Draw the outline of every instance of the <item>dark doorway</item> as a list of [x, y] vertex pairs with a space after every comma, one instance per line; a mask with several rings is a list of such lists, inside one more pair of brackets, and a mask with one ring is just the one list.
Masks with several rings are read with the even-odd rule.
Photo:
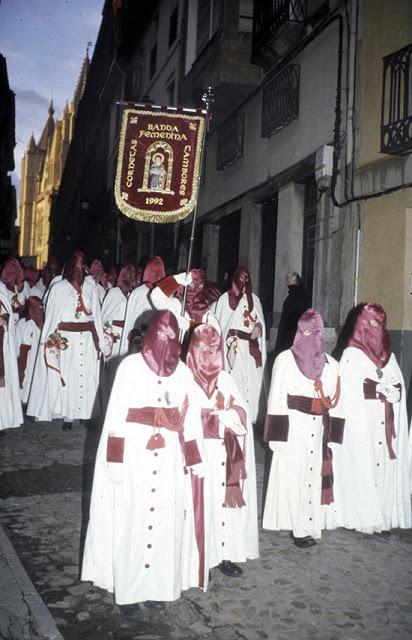
[[277, 192], [262, 204], [261, 221], [261, 243], [260, 258], [259, 281], [259, 296], [263, 308], [267, 329], [272, 325], [275, 273], [276, 251], [277, 219], [278, 195]]
[[218, 283], [223, 292], [229, 287], [231, 277], [233, 272], [239, 265], [239, 250], [240, 228], [241, 212], [240, 210], [222, 219], [219, 225], [219, 244], [218, 267]]
[[303, 244], [302, 267], [302, 278], [307, 291], [312, 300], [315, 248], [316, 226], [317, 202], [317, 186], [315, 180], [312, 179], [305, 184], [304, 224], [303, 229]]

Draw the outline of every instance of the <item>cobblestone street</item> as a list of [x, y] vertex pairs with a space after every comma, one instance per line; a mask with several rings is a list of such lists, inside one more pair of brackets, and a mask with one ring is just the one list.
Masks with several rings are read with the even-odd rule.
[[[59, 424], [39, 424], [7, 431], [0, 440], [0, 494], [1, 498], [0, 521], [20, 560], [52, 616], [47, 634], [42, 635], [30, 621], [30, 606], [20, 610], [15, 602], [14, 613], [20, 617], [20, 624], [10, 621], [10, 607], [0, 605], [0, 639], [60, 638], [52, 620], [65, 640], [156, 639], [190, 640], [199, 638], [257, 640], [371, 640], [407, 639], [412, 637], [412, 588], [411, 531], [395, 531], [387, 541], [377, 536], [369, 537], [343, 530], [326, 532], [317, 546], [308, 550], [299, 550], [292, 545], [288, 533], [260, 532], [261, 558], [245, 565], [243, 579], [230, 579], [213, 569], [210, 589], [206, 595], [192, 588], [178, 601], [169, 605], [165, 614], [154, 616], [148, 612], [145, 621], [138, 623], [125, 623], [118, 614], [111, 595], [86, 583], [79, 582], [79, 569], [87, 518], [94, 455], [99, 434], [75, 423], [72, 433], [62, 432]], [[257, 444], [259, 498], [262, 492], [264, 454]], [[6, 594], [3, 577], [1, 593]]]

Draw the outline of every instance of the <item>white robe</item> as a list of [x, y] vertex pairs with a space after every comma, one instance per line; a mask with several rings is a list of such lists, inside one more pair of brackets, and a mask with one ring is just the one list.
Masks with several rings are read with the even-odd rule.
[[154, 311], [149, 298], [149, 288], [144, 283], [135, 288], [130, 294], [127, 301], [125, 319], [125, 323], [122, 336], [120, 348], [120, 356], [128, 353], [129, 346], [128, 335], [133, 328], [140, 328], [144, 324], [148, 324], [150, 318]]
[[40, 292], [41, 296], [40, 294], [41, 299], [44, 295], [46, 291], [46, 286], [44, 282], [42, 277], [40, 277], [35, 286]]
[[[341, 395], [346, 421], [343, 445], [335, 454], [335, 491], [336, 501], [333, 512], [335, 525], [359, 530], [366, 533], [371, 533], [398, 527], [405, 528], [411, 527], [411, 508], [409, 491], [411, 442], [408, 438], [405, 389], [403, 377], [393, 353], [387, 364], [382, 370], [383, 376], [378, 378], [376, 365], [359, 349], [349, 346], [343, 353], [339, 366], [339, 374], [341, 378]], [[401, 384], [401, 401], [393, 404], [395, 432], [396, 436], [391, 442], [397, 459], [390, 460], [385, 433], [385, 405], [380, 399], [365, 399], [363, 385], [366, 377], [380, 383]]]
[[40, 337], [41, 332], [34, 321], [31, 319], [22, 319], [17, 323], [16, 330], [16, 351], [19, 358], [21, 346], [24, 345], [31, 347], [28, 352], [22, 387], [20, 390], [21, 394], [21, 399], [24, 404], [27, 403], [30, 390]]
[[106, 361], [112, 358], [117, 358], [120, 354], [121, 343], [123, 334], [123, 328], [113, 324], [113, 321], [125, 322], [126, 307], [128, 299], [119, 287], [112, 287], [107, 293], [103, 301], [101, 314], [106, 343], [110, 345], [109, 352], [106, 353]]
[[[204, 438], [204, 447], [211, 477], [211, 493], [212, 513], [210, 534], [211, 538], [210, 567], [214, 567], [224, 560], [229, 560], [233, 562], [241, 562], [259, 557], [257, 505], [256, 474], [253, 430], [251, 422], [247, 417], [247, 434], [237, 438], [245, 457], [246, 479], [240, 481], [245, 506], [232, 508], [224, 506], [226, 490], [226, 473], [227, 455], [225, 446], [222, 438]], [[217, 397], [219, 392], [223, 395], [226, 408], [232, 395], [233, 404], [243, 408], [247, 414], [246, 403], [241, 397], [233, 378], [225, 371], [221, 371], [218, 377], [217, 386], [210, 400], [199, 386], [199, 404], [202, 409], [216, 409]]]
[[106, 290], [100, 283], [96, 282], [96, 286], [98, 294], [100, 304], [102, 305], [107, 292]]
[[[273, 452], [263, 516], [263, 528], [273, 530], [292, 530], [295, 537], [307, 537], [320, 538], [322, 529], [329, 525], [327, 521], [331, 505], [321, 505], [322, 476], [322, 448], [323, 424], [322, 415], [312, 415], [288, 408], [287, 399], [288, 394], [316, 398], [314, 382], [302, 374], [297, 366], [291, 349], [278, 354], [274, 364], [268, 401], [267, 414], [275, 416], [288, 416], [289, 428], [287, 441], [270, 441], [269, 445]], [[336, 391], [337, 381], [337, 363], [329, 354], [322, 373], [321, 380], [325, 396], [333, 397]], [[341, 408], [338, 403], [336, 409], [330, 411], [330, 416], [341, 417]], [[342, 446], [331, 444], [330, 448], [335, 456], [335, 447]]]
[[68, 421], [91, 418], [99, 384], [100, 360], [90, 331], [78, 332], [59, 330], [60, 334], [68, 340], [68, 348], [60, 353], [60, 373], [45, 365], [45, 343], [50, 335], [58, 330], [59, 322], [83, 322], [94, 321], [99, 343], [100, 352], [104, 351], [103, 331], [101, 322], [100, 305], [94, 280], [90, 277], [86, 277], [82, 287], [82, 296], [86, 309], [92, 312], [90, 316], [82, 312], [76, 317], [75, 313], [78, 300], [77, 292], [67, 280], [58, 281], [49, 288], [46, 295], [45, 320], [41, 336], [40, 347], [37, 355], [27, 410], [27, 414], [43, 421], [49, 421], [55, 418], [63, 418]]
[[17, 364], [17, 357], [15, 341], [15, 330], [12, 315], [12, 310], [11, 306], [5, 285], [0, 280], [0, 315], [7, 314], [9, 315], [8, 325], [4, 333], [3, 348], [3, 352], [5, 375], [5, 386], [0, 388], [0, 430], [19, 427], [23, 423], [23, 419], [19, 388], [19, 384]]
[[[229, 305], [228, 293], [226, 292], [219, 299], [216, 304], [215, 315], [221, 327], [225, 351], [225, 369], [233, 376], [240, 391], [247, 403], [249, 416], [252, 422], [256, 421], [258, 414], [263, 375], [266, 359], [266, 337], [265, 322], [262, 308], [258, 297], [252, 293], [254, 306], [251, 316], [256, 317], [256, 322], [245, 326], [244, 311], [248, 308], [246, 294], [242, 296], [236, 309], [232, 310]], [[237, 351], [232, 369], [227, 357], [228, 344], [227, 335], [230, 329], [241, 330], [250, 334], [255, 323], [260, 323], [262, 327], [262, 333], [258, 341], [259, 346], [262, 357], [262, 367], [256, 367], [255, 359], [250, 355], [248, 340], [237, 339]]]
[[[188, 551], [191, 526], [187, 521], [191, 513], [190, 472], [185, 475], [182, 449], [177, 432], [163, 428], [159, 430], [165, 442], [165, 447], [152, 450], [146, 446], [155, 429], [151, 426], [125, 421], [129, 408], [154, 407], [175, 407], [181, 410], [186, 394], [189, 401], [183, 432], [185, 442], [195, 440], [202, 452], [202, 437], [199, 409], [194, 400], [196, 389], [192, 374], [181, 361], [173, 374], [167, 377], [159, 377], [149, 369], [140, 353], [127, 356], [118, 367], [98, 450], [96, 461], [90, 510], [90, 516], [83, 559], [82, 580], [89, 580], [98, 586], [114, 593], [116, 602], [121, 605], [151, 600], [172, 601], [179, 597], [182, 589], [192, 587], [190, 570], [193, 565], [190, 558], [182, 558], [183, 547]], [[109, 434], [124, 438], [124, 463], [107, 462], [106, 453]]]

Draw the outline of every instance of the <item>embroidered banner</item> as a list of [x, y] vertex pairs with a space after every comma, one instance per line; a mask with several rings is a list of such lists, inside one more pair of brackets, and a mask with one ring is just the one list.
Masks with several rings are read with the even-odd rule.
[[201, 153], [204, 135], [205, 116], [201, 110], [196, 114], [173, 112], [146, 107], [143, 109], [125, 108], [123, 112], [115, 186], [115, 201], [121, 212], [132, 219], [158, 223], [173, 222], [184, 218], [194, 209], [197, 199], [201, 166]]

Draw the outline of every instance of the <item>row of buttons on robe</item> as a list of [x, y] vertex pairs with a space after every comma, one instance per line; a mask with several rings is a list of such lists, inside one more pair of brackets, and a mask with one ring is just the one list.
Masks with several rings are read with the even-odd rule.
[[[153, 543], [149, 542], [145, 545], [148, 550], [152, 549], [152, 544]], [[153, 476], [157, 476], [158, 471], [155, 469], [153, 469], [152, 474]], [[156, 491], [156, 487], [152, 486], [150, 491], [154, 494]], [[155, 507], [151, 506], [148, 510], [152, 513], [155, 511]], [[154, 450], [153, 455], [156, 459], [157, 458], [159, 454], [157, 453], [159, 452], [155, 451]], [[154, 525], [150, 524], [148, 526], [148, 530], [151, 531], [153, 530], [153, 526]], [[146, 569], [150, 568], [150, 565], [151, 564], [147, 563], [144, 565]]]
[[[222, 460], [221, 465], [224, 468], [226, 466], [226, 462]], [[220, 486], [224, 487], [226, 486], [226, 482], [222, 482]], [[223, 520], [220, 526], [225, 527], [225, 523]], [[224, 545], [225, 547], [225, 543], [223, 540], [221, 543], [222, 548]], [[225, 507], [224, 501], [222, 504], [222, 507]], [[225, 445], [225, 444], [223, 441], [222, 444], [223, 448]]]
[[[81, 350], [80, 352], [80, 356], [83, 356], [82, 350], [83, 344], [82, 340], [83, 334], [83, 332], [80, 332], [80, 346]], [[84, 373], [80, 372], [80, 380], [81, 384], [80, 385], [80, 389], [83, 389], [83, 374]], [[83, 398], [82, 394], [83, 392], [81, 391], [79, 396], [79, 400], [82, 400]], [[82, 367], [84, 363], [80, 363], [80, 367]], [[81, 408], [79, 405], [78, 409], [81, 410]]]

